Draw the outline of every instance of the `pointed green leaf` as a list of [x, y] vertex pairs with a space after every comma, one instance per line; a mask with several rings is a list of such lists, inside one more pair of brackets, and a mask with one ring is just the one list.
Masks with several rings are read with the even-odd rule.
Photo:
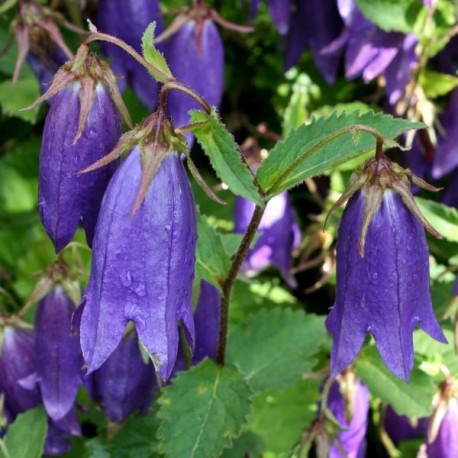
[[19, 79], [14, 85], [9, 79], [0, 83], [0, 101], [3, 112], [7, 115], [13, 117], [17, 117], [32, 124], [36, 123], [40, 107], [36, 107], [30, 110], [20, 111], [19, 110], [33, 103], [40, 95], [39, 86], [36, 78], [30, 77]]
[[314, 356], [325, 339], [324, 318], [313, 315], [306, 315], [303, 311], [276, 308], [269, 311], [263, 311], [240, 322], [230, 330], [226, 357], [227, 361], [237, 366], [255, 391], [266, 388], [283, 389], [300, 378], [302, 373], [313, 368], [316, 362]]
[[202, 123], [193, 132], [202, 147], [209, 158], [212, 166], [216, 172], [217, 176], [225, 183], [234, 194], [242, 196], [260, 205], [263, 205], [263, 200], [255, 184], [255, 180], [254, 176], [245, 162], [233, 137], [227, 130], [223, 123], [219, 120], [215, 110], [209, 116], [202, 112], [194, 110], [190, 112], [192, 123]]
[[428, 70], [424, 70], [420, 75], [419, 81], [427, 97], [428, 98], [433, 99], [445, 95], [450, 92], [458, 86], [458, 77], [433, 71]]
[[[159, 74], [155, 72], [150, 72], [157, 80], [163, 83], [167, 81], [169, 78], [173, 78], [173, 76], [162, 53], [159, 52], [154, 45], [154, 34], [156, 25], [155, 21], [149, 24], [142, 37], [142, 43], [143, 55], [147, 62], [154, 66], [161, 71], [163, 75]], [[167, 78], [164, 78], [165, 75]]]
[[[9, 428], [4, 440], [6, 448], [10, 458], [41, 458], [47, 431], [47, 418], [43, 407], [38, 407], [18, 415], [13, 423]], [[3, 458], [6, 455], [2, 454]]]
[[202, 363], [189, 371], [179, 373], [171, 385], [164, 389], [159, 400], [160, 408], [157, 414], [162, 421], [158, 433], [161, 451], [169, 458], [206, 458], [219, 457], [224, 448], [229, 447], [233, 439], [240, 434], [250, 408], [250, 390], [242, 375], [233, 367], [219, 367], [213, 362], [207, 359]]
[[383, 401], [391, 405], [398, 414], [416, 418], [429, 416], [432, 412], [433, 405], [432, 399], [436, 391], [436, 386], [432, 379], [418, 368], [414, 368], [411, 374], [410, 383], [406, 383], [389, 372], [386, 368], [374, 347], [369, 347], [362, 352], [356, 362], [355, 366], [358, 375], [373, 395], [378, 397]]
[[393, 139], [403, 132], [424, 127], [423, 123], [417, 123], [370, 111], [365, 113], [353, 112], [334, 114], [329, 117], [314, 119], [310, 124], [302, 125], [296, 129], [292, 129], [286, 138], [276, 144], [258, 170], [257, 177], [262, 188], [271, 197], [297, 185], [307, 178], [322, 174], [352, 159], [360, 156], [375, 148], [375, 141], [373, 136], [365, 132], [352, 133], [349, 131], [338, 136], [338, 132], [359, 124], [376, 129], [385, 138]]

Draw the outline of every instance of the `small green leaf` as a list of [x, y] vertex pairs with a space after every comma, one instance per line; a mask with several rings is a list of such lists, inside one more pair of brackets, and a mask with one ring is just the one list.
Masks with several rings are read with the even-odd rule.
[[202, 147], [209, 158], [212, 166], [218, 176], [229, 188], [234, 194], [242, 196], [262, 206], [263, 200], [255, 184], [255, 178], [248, 166], [245, 162], [233, 137], [227, 130], [223, 123], [219, 120], [215, 110], [209, 115], [199, 111], [192, 110], [190, 113], [192, 123], [202, 123], [193, 132]]
[[416, 202], [420, 210], [432, 226], [447, 240], [453, 242], [458, 242], [458, 211], [454, 208], [444, 205], [434, 201], [420, 198], [415, 198]]
[[355, 0], [362, 13], [372, 22], [377, 25], [382, 29], [386, 31], [398, 31], [407, 33], [411, 32], [417, 23], [420, 14], [423, 8], [422, 2], [416, 0]]
[[8, 453], [11, 458], [41, 458], [47, 431], [47, 418], [43, 407], [38, 407], [18, 415], [13, 423], [9, 428], [4, 440]]
[[389, 372], [384, 365], [375, 348], [376, 347], [368, 347], [362, 352], [357, 360], [355, 365], [357, 373], [365, 385], [367, 385], [371, 393], [392, 406], [395, 411], [400, 415], [404, 415], [412, 417], [425, 417], [430, 415], [433, 407], [432, 403], [432, 399], [436, 391], [436, 386], [432, 379], [419, 369], [414, 368], [411, 374], [410, 383], [406, 383]]
[[365, 113], [353, 112], [334, 114], [329, 117], [314, 119], [311, 123], [292, 130], [286, 138], [276, 144], [258, 170], [257, 177], [262, 188], [270, 198], [301, 183], [307, 178], [322, 174], [354, 158], [361, 156], [375, 147], [375, 141], [373, 136], [365, 132], [337, 134], [341, 130], [357, 125], [368, 126], [375, 129], [385, 138], [392, 139], [405, 131], [424, 127], [423, 123], [417, 123], [370, 111]]
[[227, 361], [237, 366], [247, 379], [254, 390], [258, 391], [265, 388], [283, 389], [300, 378], [303, 372], [312, 369], [316, 362], [314, 356], [317, 352], [324, 339], [325, 334], [323, 318], [313, 315], [306, 315], [303, 311], [276, 308], [270, 311], [263, 311], [240, 322], [230, 330], [226, 355]]
[[28, 78], [19, 79], [14, 85], [9, 79], [0, 83], [0, 99], [3, 112], [8, 115], [20, 118], [32, 124], [36, 123], [40, 106], [29, 110], [19, 111], [21, 109], [33, 103], [40, 95], [39, 86], [37, 80], [33, 77], [26, 77]]
[[222, 455], [222, 458], [237, 458], [249, 456], [252, 457], [261, 457], [265, 449], [265, 445], [264, 441], [261, 436], [250, 431], [246, 431], [239, 437], [234, 441], [233, 446], [229, 449], [225, 449]]
[[230, 266], [230, 258], [226, 253], [223, 243], [220, 236], [213, 227], [209, 225], [208, 221], [204, 215], [199, 214], [197, 219], [198, 227], [198, 237], [196, 255], [196, 270], [198, 275], [212, 283], [216, 287], [220, 288], [221, 281], [225, 278]]
[[433, 71], [428, 70], [424, 70], [420, 75], [419, 81], [425, 93], [428, 98], [433, 99], [445, 95], [450, 92], [458, 86], [458, 77], [451, 75], [440, 73]]
[[159, 400], [160, 408], [157, 414], [162, 421], [158, 433], [161, 451], [169, 458], [205, 458], [220, 457], [223, 449], [230, 446], [233, 439], [239, 435], [248, 415], [250, 407], [250, 390], [242, 375], [233, 367], [218, 367], [213, 361], [207, 360], [187, 372], [181, 372], [174, 380], [171, 386], [165, 388]]
[[173, 78], [173, 76], [162, 53], [159, 52], [154, 45], [154, 34], [156, 26], [156, 22], [153, 22], [148, 25], [142, 37], [142, 44], [143, 54], [146, 61], [158, 69], [162, 74], [155, 72], [149, 72], [160, 82], [165, 83], [169, 79]]
[[5, 0], [0, 7], [0, 14], [4, 14], [6, 12], [16, 4], [17, 0]]

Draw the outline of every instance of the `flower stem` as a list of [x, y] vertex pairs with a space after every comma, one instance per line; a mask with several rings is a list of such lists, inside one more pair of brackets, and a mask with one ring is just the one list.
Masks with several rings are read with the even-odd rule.
[[167, 95], [170, 90], [177, 90], [182, 92], [186, 94], [192, 98], [205, 110], [207, 114], [211, 114], [211, 108], [209, 104], [205, 101], [201, 95], [197, 93], [194, 89], [179, 82], [179, 81], [174, 80], [167, 82], [162, 86], [159, 97], [159, 106], [165, 108]]
[[217, 359], [217, 363], [224, 366], [225, 359], [229, 313], [229, 305], [232, 288], [238, 272], [245, 256], [255, 235], [265, 210], [266, 207], [256, 206], [246, 232], [235, 255], [228, 273], [222, 284], [221, 311], [220, 321], [219, 340]]

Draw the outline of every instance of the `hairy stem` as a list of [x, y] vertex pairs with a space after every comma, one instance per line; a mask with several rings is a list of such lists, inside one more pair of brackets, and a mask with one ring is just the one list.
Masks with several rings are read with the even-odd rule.
[[249, 225], [232, 262], [230, 269], [222, 285], [221, 309], [218, 352], [217, 357], [217, 363], [224, 366], [225, 359], [229, 313], [229, 305], [232, 288], [244, 258], [252, 242], [264, 213], [265, 207], [256, 206]]
[[192, 98], [204, 109], [207, 114], [211, 114], [211, 108], [209, 104], [203, 99], [203, 97], [190, 87], [183, 84], [178, 81], [174, 80], [175, 81], [169, 81], [164, 84], [161, 89], [159, 97], [159, 106], [164, 107], [165, 109], [167, 95], [170, 90], [177, 90], [182, 92], [186, 94]]

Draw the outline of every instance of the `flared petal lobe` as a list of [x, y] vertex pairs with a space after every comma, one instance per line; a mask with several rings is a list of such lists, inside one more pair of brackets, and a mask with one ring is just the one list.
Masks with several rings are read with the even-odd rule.
[[[267, 205], [265, 212], [259, 226], [260, 236], [255, 245], [247, 254], [242, 269], [245, 273], [253, 275], [258, 273], [270, 265], [276, 266], [280, 271], [284, 279], [291, 287], [295, 287], [295, 280], [290, 273], [292, 261], [292, 250], [298, 246], [300, 239], [300, 234], [287, 192], [275, 196]], [[246, 231], [254, 211], [255, 204], [242, 197], [237, 197], [235, 205], [235, 232], [242, 234]]]
[[381, 205], [370, 224], [366, 238], [364, 258], [359, 255], [358, 246], [366, 197], [363, 191], [356, 192], [348, 203], [340, 225], [337, 246], [337, 279], [335, 303], [326, 322], [327, 329], [334, 335], [331, 356], [331, 372], [333, 376], [345, 369], [357, 355], [368, 332], [372, 334], [378, 349], [388, 369], [398, 377], [408, 380], [413, 364], [413, 346], [412, 333], [418, 325], [432, 337], [441, 342], [447, 342], [434, 315], [429, 288], [429, 266], [428, 249], [423, 227], [403, 203], [399, 195], [386, 190]]
[[81, 383], [81, 373], [83, 362], [78, 337], [71, 335], [71, 325], [72, 317], [75, 307], [62, 288], [58, 287], [52, 291], [39, 303], [36, 318], [36, 353], [38, 378], [46, 411], [53, 421], [57, 421], [63, 418], [71, 409], [75, 401], [78, 389]]
[[116, 162], [86, 174], [78, 173], [101, 158], [113, 149], [120, 135], [120, 120], [118, 112], [105, 87], [101, 83], [97, 86], [95, 97], [86, 125], [79, 140], [73, 144], [78, 127], [78, 121], [80, 110], [80, 100], [79, 96], [81, 87], [79, 83], [71, 83], [53, 98], [51, 107], [46, 118], [40, 156], [39, 179], [39, 209], [41, 219], [47, 233], [53, 242], [57, 253], [61, 251], [72, 239], [80, 222], [82, 221], [89, 245], [91, 243], [101, 201], [108, 182], [117, 166]]
[[[166, 56], [172, 72], [177, 80], [196, 90], [207, 101], [209, 105], [218, 107], [222, 98], [224, 79], [224, 50], [220, 35], [212, 20], [204, 20], [200, 36], [197, 32], [197, 26], [195, 21], [187, 21], [172, 38], [166, 50]], [[168, 97], [168, 112], [175, 126], [181, 126], [189, 123], [189, 110], [200, 108], [198, 104], [189, 96], [178, 91], [171, 91]], [[187, 134], [187, 140], [191, 143], [191, 135]]]
[[176, 358], [178, 343], [177, 321], [182, 320], [192, 347], [194, 339], [191, 293], [194, 274], [195, 246], [197, 239], [195, 205], [187, 176], [181, 161], [175, 152], [164, 159], [154, 179], [138, 212], [132, 217], [132, 211], [142, 178], [141, 152], [135, 147], [113, 177], [103, 200], [94, 240], [91, 277], [83, 300], [84, 307], [80, 332], [84, 359], [90, 371], [98, 369], [119, 344], [128, 321], [134, 321], [140, 340], [152, 358], [159, 376], [165, 380], [170, 376]]
[[139, 343], [136, 332], [131, 332], [121, 340], [120, 344], [101, 367], [91, 375], [92, 379], [91, 395], [96, 401], [101, 403], [102, 409], [110, 420], [121, 423], [136, 410], [145, 415], [153, 398], [156, 386], [156, 380], [153, 365], [144, 363], [139, 348]]
[[458, 399], [450, 399], [448, 408], [442, 421], [436, 437], [432, 443], [427, 443], [427, 454], [428, 458], [445, 458], [458, 456], [458, 442], [457, 438], [458, 424]]

